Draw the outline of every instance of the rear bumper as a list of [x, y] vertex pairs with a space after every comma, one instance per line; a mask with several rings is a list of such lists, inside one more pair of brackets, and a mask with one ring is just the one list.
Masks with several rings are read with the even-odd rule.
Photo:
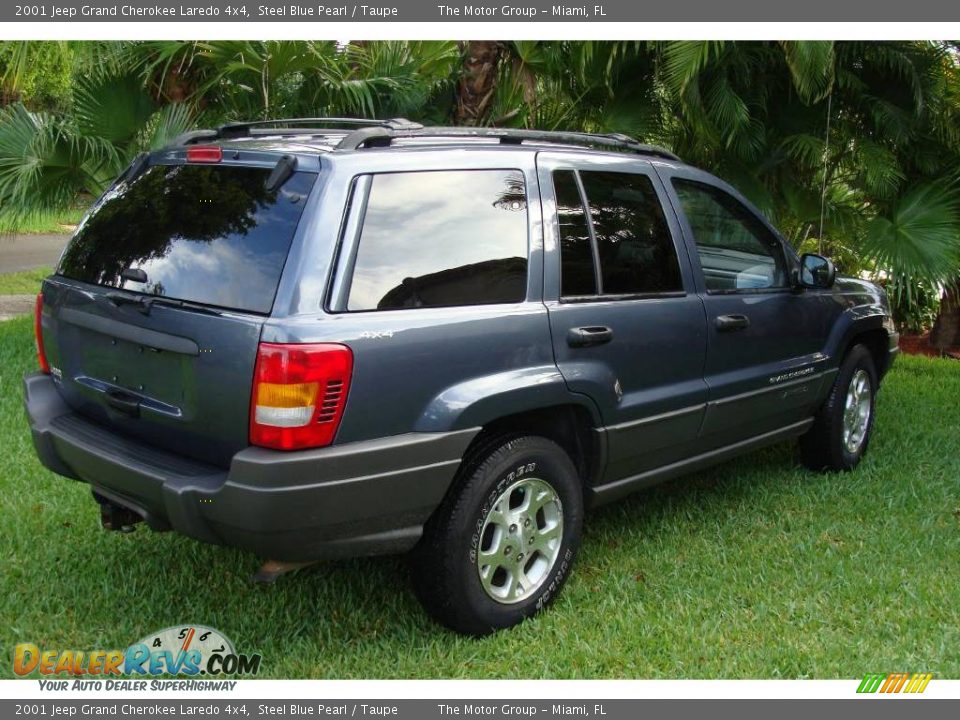
[[56, 473], [89, 483], [97, 493], [139, 514], [155, 530], [173, 530], [205, 542], [241, 547], [273, 560], [298, 561], [401, 552], [411, 548], [421, 536], [422, 525], [441, 501], [452, 481], [463, 454], [480, 428], [446, 433], [417, 433], [296, 452], [282, 452], [250, 447], [234, 455], [229, 470], [199, 463], [114, 433], [76, 413], [63, 402], [50, 375], [34, 374], [24, 378], [24, 401], [36, 451], [43, 465]]

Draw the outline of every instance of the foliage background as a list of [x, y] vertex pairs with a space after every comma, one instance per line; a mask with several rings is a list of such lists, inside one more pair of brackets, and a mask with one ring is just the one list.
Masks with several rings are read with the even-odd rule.
[[830, 255], [843, 273], [869, 275], [887, 285], [902, 330], [919, 331], [931, 325], [943, 300], [935, 340], [943, 347], [960, 344], [960, 305], [955, 285], [960, 271], [960, 79], [957, 43], [945, 41], [844, 42], [784, 42], [356, 41], [341, 43], [326, 41], [2, 42], [0, 55], [0, 226], [16, 230], [38, 214], [65, 208], [99, 194], [139, 151], [160, 147], [184, 130], [235, 120], [327, 116], [406, 117], [430, 124], [491, 125], [626, 133], [672, 149], [686, 161], [709, 169], [736, 186], [767, 214], [796, 248]]

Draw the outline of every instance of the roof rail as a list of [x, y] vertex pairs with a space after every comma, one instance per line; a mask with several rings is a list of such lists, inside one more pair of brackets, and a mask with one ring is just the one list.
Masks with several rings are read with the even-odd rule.
[[342, 139], [337, 146], [336, 150], [355, 150], [367, 147], [380, 147], [389, 146], [395, 138], [461, 138], [496, 139], [502, 144], [520, 144], [524, 141], [536, 141], [562, 144], [609, 148], [678, 161], [679, 157], [666, 149], [642, 143], [631, 137], [620, 133], [598, 134], [582, 132], [552, 131], [506, 128], [466, 127], [425, 127], [413, 123], [408, 127], [396, 127], [380, 124], [355, 130]]
[[378, 119], [331, 117], [316, 117], [312, 118], [288, 118], [246, 122], [236, 122], [226, 123], [214, 129], [195, 130], [181, 134], [171, 144], [176, 147], [201, 142], [248, 137], [257, 129], [273, 128], [279, 133], [286, 131], [293, 132], [303, 132], [322, 129], [313, 126], [321, 125], [330, 126], [324, 130], [340, 130], [350, 132], [341, 126], [375, 127], [392, 130], [410, 130], [422, 128], [420, 124], [401, 118], [383, 120]]

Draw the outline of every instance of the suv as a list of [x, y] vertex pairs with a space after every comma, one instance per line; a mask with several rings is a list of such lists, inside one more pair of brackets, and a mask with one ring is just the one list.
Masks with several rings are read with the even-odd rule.
[[622, 136], [495, 129], [427, 128], [411, 122], [310, 119], [233, 125], [190, 133], [166, 149], [140, 156], [90, 209], [36, 300], [36, 336], [41, 372], [25, 377], [25, 404], [37, 453], [47, 469], [90, 484], [107, 528], [127, 530], [134, 521], [258, 553], [274, 572], [321, 559], [413, 551], [414, 589], [431, 615], [460, 633], [483, 634], [533, 615], [555, 597], [573, 566], [586, 508], [759, 447], [799, 436], [803, 462], [812, 469], [852, 470], [868, 447], [877, 389], [898, 348], [884, 291], [869, 283], [835, 276], [831, 262], [814, 254], [799, 257], [754, 207], [729, 185], [663, 151]]

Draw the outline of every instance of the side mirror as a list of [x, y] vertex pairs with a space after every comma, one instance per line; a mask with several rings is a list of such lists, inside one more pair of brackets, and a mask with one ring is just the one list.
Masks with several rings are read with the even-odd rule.
[[816, 254], [805, 254], [801, 256], [799, 275], [799, 284], [803, 287], [826, 289], [833, 285], [836, 277], [836, 270], [834, 264], [828, 259]]

